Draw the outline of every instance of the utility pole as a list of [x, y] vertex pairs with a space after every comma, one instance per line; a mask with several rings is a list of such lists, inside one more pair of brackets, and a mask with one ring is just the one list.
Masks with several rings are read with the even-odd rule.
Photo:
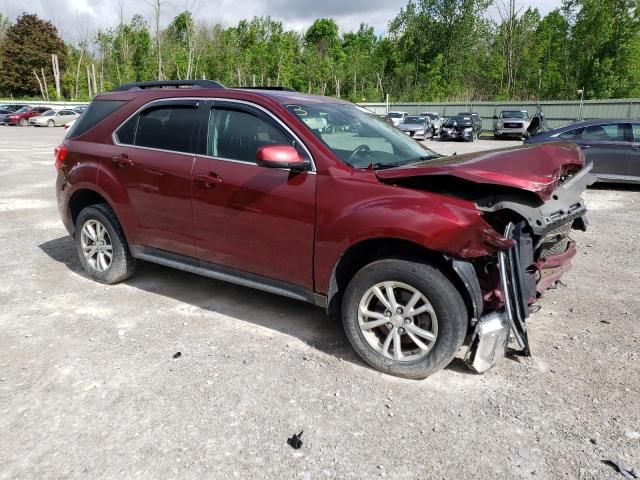
[[580, 103], [579, 116], [578, 120], [582, 120], [583, 110], [583, 103], [584, 91], [584, 87], [576, 92], [579, 94], [580, 94]]

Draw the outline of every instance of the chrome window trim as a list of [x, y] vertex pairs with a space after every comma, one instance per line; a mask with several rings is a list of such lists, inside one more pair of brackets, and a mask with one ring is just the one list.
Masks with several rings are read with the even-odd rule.
[[[284, 122], [267, 109], [255, 103], [243, 100], [219, 97], [169, 97], [154, 100], [143, 105], [130, 115], [113, 130], [111, 137], [113, 144], [117, 146], [177, 154], [192, 157], [201, 157], [225, 161], [240, 164], [257, 166], [257, 163], [220, 157], [215, 157], [204, 154], [182, 152], [120, 143], [117, 138], [116, 132], [132, 118], [137, 115], [144, 109], [156, 103], [171, 101], [193, 100], [198, 101], [217, 101], [241, 104], [256, 108], [265, 113], [285, 130], [302, 147], [309, 157], [312, 168], [304, 173], [315, 174], [317, 171], [314, 159], [306, 145]], [[209, 125], [207, 119], [207, 139]], [[291, 169], [282, 168], [281, 170], [291, 171]], [[211, 106], [215, 109], [215, 104]]]

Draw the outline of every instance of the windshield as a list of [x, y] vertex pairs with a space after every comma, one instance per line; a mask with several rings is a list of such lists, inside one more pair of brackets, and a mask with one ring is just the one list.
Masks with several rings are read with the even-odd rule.
[[373, 114], [368, 113], [354, 105], [337, 103], [307, 105], [301, 104], [289, 104], [284, 106], [298, 117], [307, 128], [320, 140], [342, 161], [355, 168], [389, 168], [437, 157], [438, 155]]
[[501, 118], [516, 118], [523, 119], [528, 118], [528, 113], [525, 111], [503, 111], [501, 114]]
[[471, 117], [459, 116], [456, 116], [449, 118], [445, 124], [445, 126], [472, 126], [472, 119]]
[[426, 113], [422, 115], [429, 117], [432, 120], [437, 120], [439, 119], [439, 115], [434, 113]]
[[52, 110], [48, 110], [41, 114], [41, 116], [53, 116], [55, 113], [56, 112]]
[[27, 107], [23, 107], [16, 111], [15, 113], [19, 114], [23, 113], [27, 113], [31, 111], [31, 109]]
[[403, 113], [397, 112], [389, 112], [388, 115], [388, 117], [393, 118], [401, 118], [403, 117]]
[[403, 122], [405, 124], [421, 124], [425, 123], [424, 117], [414, 116], [409, 116], [405, 118]]

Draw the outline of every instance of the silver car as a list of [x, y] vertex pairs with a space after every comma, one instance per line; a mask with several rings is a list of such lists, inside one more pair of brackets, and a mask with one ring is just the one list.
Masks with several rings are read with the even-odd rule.
[[433, 136], [436, 136], [440, 134], [441, 126], [442, 126], [442, 122], [441, 118], [439, 114], [435, 112], [423, 112], [419, 114], [421, 115], [419, 116], [426, 116], [430, 118], [433, 130]]
[[35, 126], [48, 126], [46, 127], [62, 126], [71, 121], [76, 119], [79, 115], [71, 110], [63, 110], [57, 111], [53, 110], [49, 110], [38, 116], [33, 117], [29, 120], [29, 124]]
[[406, 133], [413, 138], [420, 139], [433, 138], [433, 128], [429, 116], [413, 116], [409, 115], [404, 118], [402, 122], [398, 126], [398, 128]]

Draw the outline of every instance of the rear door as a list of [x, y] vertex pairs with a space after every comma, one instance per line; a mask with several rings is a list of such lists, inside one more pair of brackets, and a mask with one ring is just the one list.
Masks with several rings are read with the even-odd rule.
[[627, 123], [606, 123], [584, 127], [579, 137], [576, 141], [584, 151], [587, 159], [593, 162], [593, 173], [600, 178], [612, 180], [622, 180], [628, 171], [632, 149], [632, 140], [631, 125]]
[[198, 108], [203, 103], [196, 100], [162, 100], [149, 104], [123, 124], [114, 134], [114, 145], [109, 145], [101, 165], [100, 181], [106, 177], [112, 177], [118, 185], [123, 186], [127, 194], [125, 211], [129, 225], [133, 226], [129, 241], [134, 245], [148, 247], [195, 258], [191, 201], [191, 174], [197, 148], [197, 137], [200, 120]]
[[287, 144], [296, 146], [301, 155], [310, 156], [292, 132], [271, 114], [257, 105], [225, 100], [209, 103], [207, 153], [196, 157], [193, 173], [193, 213], [197, 256], [204, 264], [211, 263], [301, 286], [309, 290], [313, 288], [313, 251], [315, 216], [315, 196], [316, 172], [294, 172], [287, 169], [266, 168], [256, 165], [256, 152], [261, 146]]

